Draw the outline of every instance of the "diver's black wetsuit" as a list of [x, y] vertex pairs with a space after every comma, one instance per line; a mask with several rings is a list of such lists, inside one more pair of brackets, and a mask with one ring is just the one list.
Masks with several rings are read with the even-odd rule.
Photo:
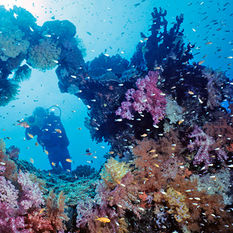
[[61, 162], [61, 164], [64, 170], [71, 170], [70, 156], [69, 152], [67, 148], [69, 144], [69, 141], [65, 132], [65, 130], [60, 120], [60, 118], [52, 114], [48, 115], [46, 118], [43, 126], [40, 128], [37, 126], [32, 126], [28, 128], [27, 128], [25, 133], [26, 139], [30, 140], [32, 137], [37, 135], [37, 140], [39, 144], [43, 147], [43, 149], [47, 150], [50, 163], [53, 169], [58, 169], [59, 167], [59, 162]]

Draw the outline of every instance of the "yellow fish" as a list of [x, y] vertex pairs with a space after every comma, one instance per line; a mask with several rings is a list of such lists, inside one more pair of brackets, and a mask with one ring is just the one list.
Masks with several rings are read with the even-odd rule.
[[179, 125], [183, 123], [184, 121], [184, 119], [180, 120], [178, 123]]
[[109, 151], [109, 154], [114, 154], [114, 151]]
[[39, 212], [39, 214], [42, 214], [45, 210], [45, 208], [42, 208]]
[[104, 223], [109, 223], [111, 220], [109, 218], [105, 217], [99, 217], [101, 218], [97, 218], [96, 220]]
[[54, 162], [50, 163], [54, 166], [56, 165]]
[[48, 155], [50, 153], [46, 150], [43, 151]]
[[206, 60], [201, 60], [203, 61], [199, 61], [198, 64], [199, 65], [203, 64], [205, 61]]
[[56, 132], [61, 133], [63, 132], [59, 129], [55, 129]]
[[71, 163], [73, 161], [71, 159], [67, 158], [66, 161]]
[[35, 137], [31, 134], [29, 133], [28, 133], [28, 136], [31, 138]]

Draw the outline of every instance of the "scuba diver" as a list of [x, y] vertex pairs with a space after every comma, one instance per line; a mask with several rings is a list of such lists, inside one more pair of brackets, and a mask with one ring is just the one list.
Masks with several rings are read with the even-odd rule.
[[29, 140], [36, 136], [37, 136], [37, 140], [39, 144], [43, 147], [44, 152], [48, 155], [49, 161], [54, 171], [61, 171], [61, 167], [58, 164], [61, 163], [63, 170], [70, 172], [71, 170], [71, 161], [69, 152], [67, 148], [69, 144], [69, 140], [68, 139], [64, 128], [61, 122], [60, 117], [54, 114], [54, 108], [52, 109], [53, 111], [48, 111], [53, 107], [58, 108], [61, 114], [60, 108], [56, 106], [53, 106], [48, 109], [44, 109], [43, 107], [37, 107], [33, 112], [32, 116], [26, 118], [21, 124], [26, 128], [25, 135], [26, 139]]

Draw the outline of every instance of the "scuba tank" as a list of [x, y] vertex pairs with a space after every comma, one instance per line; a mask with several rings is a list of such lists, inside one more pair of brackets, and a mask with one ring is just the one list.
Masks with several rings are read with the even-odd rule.
[[49, 116], [50, 115], [54, 115], [60, 118], [61, 118], [61, 108], [60, 107], [56, 105], [54, 105], [50, 106], [50, 107], [46, 109]]

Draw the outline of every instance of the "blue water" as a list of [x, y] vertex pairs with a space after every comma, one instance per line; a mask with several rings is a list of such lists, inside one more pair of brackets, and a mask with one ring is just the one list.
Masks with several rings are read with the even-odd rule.
[[[183, 25], [186, 42], [190, 41], [196, 45], [193, 51], [195, 61], [200, 61], [205, 60], [203, 65], [210, 66], [217, 70], [225, 71], [228, 77], [233, 77], [232, 60], [226, 57], [233, 56], [232, 7], [232, 3], [227, 4], [227, 1], [185, 1], [181, 0], [177, 1], [167, 0], [158, 1], [152, 0], [117, 0], [113, 1], [107, 0], [89, 1], [85, 0], [77, 1], [63, 0], [13, 1], [0, 0], [0, 5], [4, 5], [9, 7], [13, 4], [23, 7], [29, 11], [37, 17], [39, 26], [52, 17], [61, 20], [68, 19], [77, 27], [77, 34], [86, 49], [85, 61], [91, 60], [102, 52], [114, 55], [118, 53], [124, 58], [130, 59], [140, 38], [140, 32], [147, 33], [151, 20], [151, 12], [154, 6], [161, 7], [167, 10], [168, 13], [167, 18], [168, 22], [174, 22], [176, 15], [184, 13], [184, 21]], [[5, 140], [6, 146], [15, 145], [20, 148], [20, 158], [29, 161], [33, 158], [35, 167], [43, 169], [51, 169], [48, 161], [40, 146], [35, 145], [36, 140], [24, 141], [24, 128], [16, 125], [17, 121], [32, 113], [35, 107], [40, 106], [47, 108], [54, 104], [58, 104], [62, 110], [62, 114], [61, 118], [70, 141], [69, 149], [73, 162], [72, 167], [82, 164], [89, 164], [98, 169], [105, 160], [102, 156], [108, 152], [109, 147], [105, 143], [97, 144], [92, 140], [89, 132], [84, 125], [84, 120], [87, 115], [87, 107], [73, 95], [66, 93], [60, 93], [57, 83], [57, 78], [54, 70], [43, 72], [37, 70], [33, 70], [30, 80], [24, 81], [21, 85], [20, 92], [16, 100], [11, 101], [8, 105], [0, 108], [0, 138], [11, 138]], [[88, 147], [98, 159], [85, 155], [85, 151]], [[213, 20], [216, 20], [216, 25], [210, 24]], [[212, 44], [205, 44], [208, 42], [212, 42]]]

